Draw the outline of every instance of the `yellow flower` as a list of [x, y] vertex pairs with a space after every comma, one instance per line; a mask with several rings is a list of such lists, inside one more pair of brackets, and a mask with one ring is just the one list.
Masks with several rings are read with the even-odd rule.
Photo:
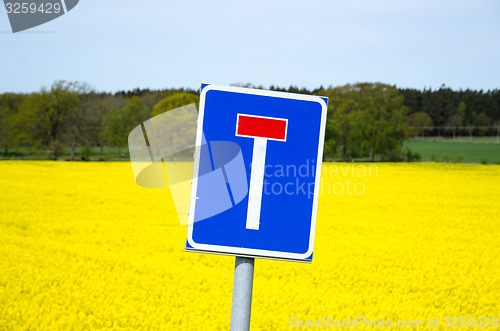
[[[225, 330], [229, 329], [234, 261], [233, 257], [183, 252], [187, 228], [179, 226], [174, 206], [167, 190], [142, 188], [135, 185], [129, 163], [1, 162], [0, 221], [0, 329], [14, 330], [104, 329]], [[312, 265], [266, 260], [256, 260], [251, 325], [254, 330], [290, 329], [291, 318], [302, 320], [341, 320], [360, 317], [372, 320], [422, 320], [426, 326], [429, 319], [449, 317], [492, 317], [498, 314], [500, 299], [500, 248], [498, 244], [500, 215], [500, 166], [437, 164], [358, 164], [336, 163], [324, 166], [318, 212], [314, 257]]]

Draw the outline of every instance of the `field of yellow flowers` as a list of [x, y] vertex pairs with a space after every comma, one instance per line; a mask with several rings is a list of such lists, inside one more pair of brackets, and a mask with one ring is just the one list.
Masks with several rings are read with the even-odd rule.
[[[187, 229], [179, 225], [167, 189], [144, 189], [135, 184], [129, 163], [12, 162], [0, 162], [0, 330], [110, 329], [223, 330], [229, 329], [234, 261], [233, 257], [183, 252]], [[500, 166], [419, 163], [415, 164], [379, 164], [375, 166], [335, 162], [324, 167], [318, 213], [314, 258], [312, 264], [262, 260], [256, 260], [251, 326], [253, 330], [291, 329], [293, 322], [326, 318], [342, 320], [359, 317], [374, 320], [418, 320], [439, 319], [440, 330], [444, 317], [498, 317], [500, 305]]]

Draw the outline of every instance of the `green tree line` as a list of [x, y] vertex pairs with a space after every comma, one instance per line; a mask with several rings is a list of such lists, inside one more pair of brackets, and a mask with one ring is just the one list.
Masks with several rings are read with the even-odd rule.
[[[412, 157], [402, 152], [402, 142], [410, 136], [427, 133], [441, 127], [451, 133], [451, 127], [457, 129], [500, 126], [500, 91], [453, 91], [446, 86], [434, 91], [429, 90], [399, 89], [394, 86], [378, 83], [359, 83], [311, 90], [292, 86], [285, 88], [271, 86], [269, 90], [319, 95], [329, 97], [325, 146], [325, 158], [348, 160], [365, 157], [370, 160], [400, 160]], [[11, 152], [23, 148], [46, 151], [48, 158], [55, 160], [60, 158], [63, 148], [70, 149], [70, 159], [74, 160], [77, 148], [99, 148], [102, 155], [106, 146], [115, 147], [119, 156], [126, 150], [128, 134], [133, 128], [151, 117], [174, 108], [200, 101], [198, 91], [186, 89], [168, 89], [160, 90], [138, 89], [113, 93], [98, 93], [85, 84], [75, 82], [57, 81], [50, 87], [30, 94], [6, 93], [0, 95], [0, 148], [5, 159]], [[246, 87], [263, 88], [246, 83]]]
[[437, 136], [448, 135], [456, 136], [457, 131], [470, 135], [484, 135], [499, 134], [500, 126], [500, 90], [496, 89], [487, 91], [463, 90], [455, 91], [443, 85], [437, 90], [425, 89], [422, 91], [415, 89], [400, 89], [400, 93], [404, 96], [404, 104], [408, 107], [409, 123], [412, 127], [417, 127], [411, 135], [426, 134]]

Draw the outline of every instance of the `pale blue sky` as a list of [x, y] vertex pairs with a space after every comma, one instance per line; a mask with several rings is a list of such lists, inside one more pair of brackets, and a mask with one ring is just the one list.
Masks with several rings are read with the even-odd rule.
[[74, 9], [56, 20], [23, 32], [12, 34], [5, 9], [0, 6], [0, 92], [34, 92], [56, 80], [88, 82], [98, 91], [113, 91], [136, 88], [198, 87], [201, 82], [225, 84], [248, 82], [266, 87], [272, 84], [283, 86], [295, 85], [311, 88], [365, 81], [380, 82], [421, 89], [425, 87], [439, 88], [443, 83], [453, 88], [491, 89], [500, 88], [500, 0], [442, 1], [429, 0], [279, 1], [175, 1], [155, 0], [149, 1], [82, 0]]

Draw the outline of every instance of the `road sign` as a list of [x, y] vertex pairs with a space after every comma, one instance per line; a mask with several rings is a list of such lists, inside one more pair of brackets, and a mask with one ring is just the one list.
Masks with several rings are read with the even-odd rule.
[[[196, 151], [186, 250], [243, 256], [311, 262], [312, 260], [323, 148], [326, 121], [327, 99], [315, 96], [215, 85], [203, 85], [201, 92]], [[215, 149], [223, 142], [229, 142], [240, 149], [229, 153], [242, 156], [241, 169], [231, 168], [221, 161], [221, 148]], [[226, 185], [223, 190], [215, 190], [216, 182], [210, 180], [210, 175], [218, 172]], [[218, 208], [217, 204], [224, 200], [232, 202], [231, 208]], [[241, 170], [246, 180], [235, 182], [234, 178], [241, 178]], [[223, 212], [209, 212], [210, 206]]]

